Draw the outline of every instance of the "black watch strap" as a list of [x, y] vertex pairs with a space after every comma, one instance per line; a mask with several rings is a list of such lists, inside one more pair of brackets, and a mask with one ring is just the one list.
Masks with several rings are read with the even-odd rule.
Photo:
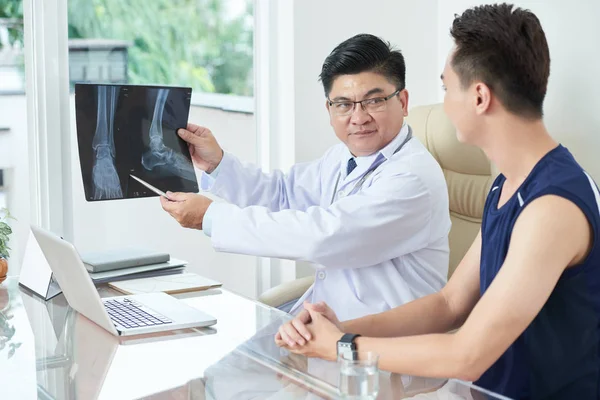
[[347, 333], [342, 336], [342, 338], [338, 341], [345, 343], [350, 343], [354, 344], [354, 340], [358, 337], [362, 336], [358, 334]]
[[[340, 339], [337, 343], [337, 352], [338, 356], [341, 354], [345, 354], [348, 352], [356, 351], [357, 349], [355, 342], [354, 342], [356, 338], [360, 336], [359, 334], [345, 333]], [[355, 354], [352, 355], [355, 357]]]

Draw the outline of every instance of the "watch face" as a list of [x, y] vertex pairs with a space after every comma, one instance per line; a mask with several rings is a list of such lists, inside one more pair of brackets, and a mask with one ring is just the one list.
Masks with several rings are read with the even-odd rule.
[[351, 354], [354, 350], [354, 346], [352, 343], [338, 342], [337, 348], [338, 352], [338, 356], [345, 354]]

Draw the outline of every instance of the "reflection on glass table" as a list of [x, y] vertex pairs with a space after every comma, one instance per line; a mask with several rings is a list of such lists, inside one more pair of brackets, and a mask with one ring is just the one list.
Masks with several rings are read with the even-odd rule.
[[[13, 309], [25, 319], [25, 327], [33, 334], [26, 343], [35, 350], [28, 366], [33, 374], [34, 390], [37, 382], [38, 395], [43, 398], [68, 399], [85, 398], [128, 399], [145, 398], [165, 391], [174, 390], [203, 377], [205, 369], [216, 363], [266, 325], [282, 318], [289, 318], [286, 314], [224, 290], [211, 290], [177, 295], [182, 301], [201, 310], [209, 309], [218, 320], [218, 324], [211, 328], [181, 330], [137, 336], [125, 339], [113, 336], [69, 307], [62, 294], [46, 302], [26, 290], [19, 287], [15, 278], [10, 278], [0, 287], [18, 301], [12, 301], [7, 309]], [[98, 288], [102, 297], [119, 295], [105, 285]], [[25, 307], [16, 307], [20, 302], [25, 303]]]
[[33, 337], [19, 292], [14, 290], [13, 278], [9, 278], [0, 285], [0, 398], [13, 399], [22, 399], [35, 398], [36, 394], [35, 365], [35, 353], [33, 343]]
[[[216, 317], [218, 322], [211, 328], [189, 329], [124, 338], [115, 337], [70, 308], [62, 294], [46, 302], [19, 287], [15, 278], [9, 278], [0, 288], [3, 316], [12, 322], [3, 324], [1, 333], [6, 337], [4, 351], [0, 351], [0, 379], [3, 383], [2, 399], [6, 393], [15, 394], [5, 398], [36, 398], [49, 399], [329, 399], [340, 398], [339, 383], [340, 368], [337, 363], [295, 355], [275, 345], [273, 337], [279, 326], [291, 316], [225, 290], [217, 289], [178, 295], [181, 300]], [[464, 382], [412, 377], [380, 372], [378, 399], [502, 399], [479, 390]], [[116, 295], [107, 287], [99, 287], [101, 297]], [[6, 350], [12, 342], [16, 348], [9, 359]], [[15, 378], [7, 381], [6, 376]]]
[[[214, 399], [260, 399], [283, 398], [322, 398], [327, 399], [344, 398], [340, 390], [340, 363], [308, 358], [292, 353], [275, 345], [273, 337], [280, 325], [279, 321], [264, 328], [250, 339], [243, 343], [218, 363], [206, 371], [206, 390]], [[452, 400], [507, 399], [486, 391], [469, 383], [456, 380], [414, 377], [379, 371], [379, 389], [377, 399], [445, 399]], [[276, 371], [275, 376], [267, 374], [259, 375], [257, 371], [261, 370], [258, 365]], [[290, 397], [279, 397], [285, 392]], [[288, 394], [292, 389], [295, 397]], [[227, 384], [235, 381], [235, 385]]]

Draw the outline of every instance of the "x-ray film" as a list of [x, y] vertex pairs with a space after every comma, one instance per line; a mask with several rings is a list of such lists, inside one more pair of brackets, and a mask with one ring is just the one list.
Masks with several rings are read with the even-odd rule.
[[129, 175], [134, 175], [163, 191], [182, 192], [198, 192], [197, 181], [187, 144], [176, 133], [178, 129], [187, 127], [192, 89], [183, 87], [89, 84], [75, 84], [75, 99], [77, 134], [80, 163], [86, 200], [93, 201], [158, 196]]

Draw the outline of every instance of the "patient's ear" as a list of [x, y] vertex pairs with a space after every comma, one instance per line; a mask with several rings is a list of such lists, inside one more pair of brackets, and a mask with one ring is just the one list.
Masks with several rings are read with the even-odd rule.
[[475, 94], [475, 109], [477, 114], [481, 115], [488, 111], [491, 105], [492, 94], [489, 86], [482, 82], [476, 83], [474, 88]]

